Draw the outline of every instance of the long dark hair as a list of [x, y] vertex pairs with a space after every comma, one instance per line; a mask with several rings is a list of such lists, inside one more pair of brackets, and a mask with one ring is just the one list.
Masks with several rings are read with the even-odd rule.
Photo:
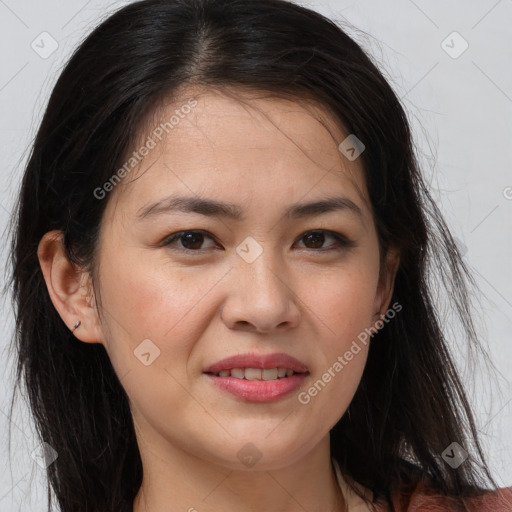
[[[58, 458], [47, 467], [49, 508], [54, 494], [63, 512], [117, 512], [130, 509], [142, 481], [142, 465], [126, 394], [101, 344], [78, 343], [53, 306], [37, 258], [37, 245], [47, 230], [62, 230], [68, 259], [94, 274], [98, 228], [109, 197], [99, 201], [94, 193], [118, 170], [141, 131], [141, 123], [163, 98], [172, 100], [179, 89], [194, 84], [219, 89], [246, 87], [278, 97], [316, 100], [328, 109], [334, 118], [366, 145], [361, 157], [377, 226], [381, 255], [391, 246], [400, 248], [401, 258], [391, 301], [403, 305], [399, 314], [373, 336], [361, 383], [346, 413], [331, 431], [331, 451], [344, 473], [373, 491], [376, 499], [389, 502], [391, 493], [425, 479], [440, 493], [459, 498], [497, 487], [485, 461], [467, 398], [451, 357], [433, 298], [433, 271], [438, 269], [471, 347], [480, 347], [472, 322], [468, 285], [475, 285], [446, 224], [421, 176], [406, 115], [395, 93], [371, 59], [336, 23], [305, 7], [283, 0], [144, 0], [127, 5], [100, 24], [78, 47], [60, 75], [52, 93], [26, 165], [15, 215], [11, 259], [16, 322], [17, 386], [25, 384], [39, 436], [58, 451]], [[469, 458], [455, 470], [440, 455], [454, 441], [469, 451]]]

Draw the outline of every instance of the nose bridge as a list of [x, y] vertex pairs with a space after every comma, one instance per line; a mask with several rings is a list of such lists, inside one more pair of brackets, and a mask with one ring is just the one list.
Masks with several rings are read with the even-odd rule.
[[225, 310], [225, 320], [232, 326], [238, 322], [251, 324], [259, 330], [267, 331], [284, 323], [295, 323], [298, 318], [298, 311], [293, 299], [294, 295], [290, 289], [278, 251], [272, 248], [270, 243], [264, 246], [253, 238], [249, 237], [237, 247], [237, 256], [233, 275], [237, 288], [228, 300]]
[[286, 288], [284, 282], [283, 269], [276, 251], [272, 248], [270, 242], [264, 246], [252, 237], [248, 237], [237, 247], [236, 251], [240, 259], [237, 263], [236, 267], [237, 277], [247, 287], [246, 290], [253, 298], [253, 300], [258, 300], [259, 296], [266, 301], [273, 297], [277, 300], [282, 300], [277, 297], [283, 294], [283, 287]]

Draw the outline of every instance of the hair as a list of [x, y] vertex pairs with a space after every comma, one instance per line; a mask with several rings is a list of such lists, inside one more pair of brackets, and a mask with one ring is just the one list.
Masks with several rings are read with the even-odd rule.
[[[55, 497], [64, 512], [111, 512], [130, 509], [142, 481], [143, 472], [128, 400], [102, 344], [78, 343], [52, 304], [36, 253], [40, 239], [50, 230], [61, 230], [68, 260], [94, 275], [98, 264], [96, 250], [102, 216], [109, 198], [98, 200], [94, 194], [124, 162], [150, 112], [191, 85], [219, 91], [245, 88], [302, 103], [309, 98], [324, 106], [335, 121], [363, 142], [366, 148], [360, 157], [375, 219], [381, 255], [393, 246], [400, 250], [400, 263], [395, 279], [392, 300], [402, 304], [401, 312], [373, 336], [361, 382], [346, 412], [330, 432], [332, 458], [337, 460], [343, 473], [373, 491], [376, 501], [391, 503], [391, 493], [425, 480], [439, 493], [454, 497], [463, 507], [463, 497], [498, 488], [485, 461], [469, 402], [453, 361], [434, 300], [436, 286], [431, 278], [436, 269], [464, 329], [464, 336], [471, 348], [480, 346], [471, 316], [469, 285], [476, 285], [421, 174], [406, 113], [385, 77], [362, 48], [333, 21], [305, 7], [285, 0], [142, 0], [123, 7], [98, 25], [74, 52], [56, 82], [30, 152], [12, 222], [11, 277], [15, 310], [16, 387], [25, 385], [39, 438], [57, 450], [58, 458], [47, 467], [49, 509]], [[453, 441], [468, 448], [469, 458], [455, 470], [448, 466], [440, 455]]]

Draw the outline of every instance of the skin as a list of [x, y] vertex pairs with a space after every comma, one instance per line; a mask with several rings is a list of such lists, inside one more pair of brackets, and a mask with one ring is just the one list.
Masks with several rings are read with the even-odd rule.
[[[134, 512], [293, 511], [345, 510], [347, 500], [340, 495], [330, 463], [329, 432], [348, 407], [357, 388], [367, 359], [368, 346], [361, 345], [362, 350], [306, 405], [299, 403], [297, 393], [308, 389], [348, 349], [360, 333], [374, 324], [388, 310], [399, 256], [390, 250], [381, 269], [377, 236], [360, 158], [350, 162], [336, 147], [348, 135], [321, 106], [246, 94], [244, 104], [216, 91], [188, 90], [183, 99], [165, 107], [162, 113], [167, 119], [192, 96], [199, 102], [141, 163], [140, 168], [110, 193], [101, 228], [97, 257], [97, 281], [94, 288], [90, 276], [66, 260], [59, 231], [48, 232], [40, 242], [38, 255], [52, 301], [65, 323], [72, 329], [78, 318], [82, 323], [73, 333], [82, 342], [103, 344], [128, 395], [144, 469], [144, 480], [134, 503]], [[305, 363], [310, 373], [301, 389], [273, 403], [250, 403], [216, 388], [203, 373], [204, 367], [228, 356], [248, 352], [262, 353], [285, 352]], [[168, 212], [136, 221], [137, 214], [145, 205], [174, 194], [199, 196], [237, 204], [244, 210], [244, 220], [208, 217], [195, 213]], [[361, 209], [361, 217], [346, 209], [298, 219], [283, 219], [283, 210], [295, 202], [307, 202], [334, 196], [346, 196]], [[235, 250], [249, 235], [263, 248], [262, 254], [249, 264]], [[159, 348], [161, 354], [146, 367], [133, 352], [147, 338]], [[246, 467], [236, 455], [249, 442], [263, 455], [253, 467]], [[169, 246], [159, 243], [173, 234], [184, 230], [205, 230], [204, 237], [188, 243], [183, 237]], [[338, 247], [328, 231], [337, 232], [354, 242], [354, 247]], [[318, 240], [308, 240], [307, 231], [327, 229]], [[318, 119], [324, 119], [335, 139]], [[182, 252], [185, 245], [197, 253]]]

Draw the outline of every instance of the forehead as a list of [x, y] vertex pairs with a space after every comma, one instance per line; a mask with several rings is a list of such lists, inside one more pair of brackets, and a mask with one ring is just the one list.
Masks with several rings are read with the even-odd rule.
[[189, 195], [215, 196], [220, 199], [247, 201], [259, 193], [271, 200], [281, 200], [284, 193], [296, 200], [303, 196], [316, 193], [322, 195], [335, 189], [341, 192], [350, 192], [363, 204], [369, 205], [361, 159], [350, 161], [339, 151], [338, 146], [349, 134], [324, 106], [311, 101], [275, 97], [259, 91], [221, 91], [189, 88], [171, 101], [163, 103], [142, 121], [138, 140], [127, 154], [125, 159], [144, 146], [153, 146], [113, 192], [112, 203], [132, 210], [137, 209], [148, 200], [181, 189]]

